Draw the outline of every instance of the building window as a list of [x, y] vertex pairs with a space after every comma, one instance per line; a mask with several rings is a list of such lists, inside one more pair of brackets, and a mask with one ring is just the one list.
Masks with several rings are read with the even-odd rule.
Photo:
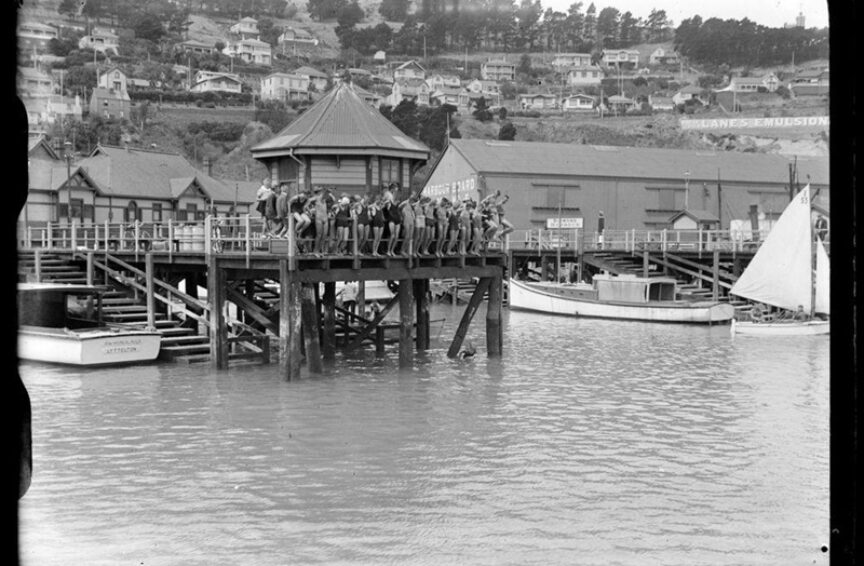
[[84, 206], [83, 199], [77, 198], [79, 199], [74, 198], [70, 200], [71, 204], [71, 212], [70, 217], [74, 219], [84, 220], [83, 213]]
[[162, 222], [163, 218], [162, 203], [152, 203], [152, 222]]
[[141, 211], [136, 202], [134, 201], [130, 201], [127, 205], [123, 210], [123, 221], [127, 223], [133, 222], [137, 220], [141, 220]]
[[186, 206], [186, 212], [187, 220], [192, 221], [202, 219], [199, 216], [198, 208], [196, 203], [188, 203]]
[[400, 176], [400, 160], [382, 158], [381, 162], [380, 181], [382, 185], [386, 186], [393, 182], [401, 183]]

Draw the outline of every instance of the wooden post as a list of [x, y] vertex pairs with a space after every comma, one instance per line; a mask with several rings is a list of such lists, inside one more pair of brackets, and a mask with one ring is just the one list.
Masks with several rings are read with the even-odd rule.
[[712, 288], [712, 299], [717, 302], [719, 298], [719, 275], [720, 277], [719, 268], [719, 249], [715, 248], [713, 251], [713, 258], [712, 273], [713, 277]]
[[486, 331], [487, 353], [487, 357], [500, 357], [502, 352], [502, 337], [503, 335], [501, 321], [502, 291], [502, 276], [497, 275], [489, 279], [488, 301], [487, 305], [486, 322]]
[[173, 262], [173, 252], [175, 243], [174, 239], [175, 237], [174, 233], [173, 222], [170, 217], [168, 220], [168, 249], [169, 263]]
[[47, 226], [47, 248], [52, 250], [53, 246], [53, 234], [52, 223], [48, 221]]
[[428, 296], [428, 289], [429, 281], [426, 279], [414, 279], [413, 284], [414, 299], [416, 306], [416, 350], [421, 351], [429, 349], [430, 345], [429, 327], [430, 323]]
[[71, 240], [70, 249], [74, 252], [77, 248], [77, 221], [74, 219], [72, 219], [70, 232]]
[[376, 356], [380, 357], [385, 355], [385, 328], [381, 326], [377, 326], [375, 329], [376, 333], [375, 341], [376, 351]]
[[88, 251], [86, 255], [86, 281], [88, 286], [92, 286], [94, 283], [94, 251]]
[[208, 214], [205, 218], [204, 223], [204, 251], [205, 259], [209, 259], [209, 258], [212, 253], [212, 216]]
[[208, 263], [208, 300], [210, 304], [210, 336], [211, 364], [217, 369], [224, 369], [228, 367], [225, 321], [223, 311], [225, 299], [225, 271], [218, 266], [217, 256], [212, 256]]
[[[145, 269], [146, 291], [147, 323], [148, 329], [155, 329], [155, 299], [154, 294], [155, 290], [154, 281], [154, 266], [152, 252], [145, 253]], [[91, 262], [92, 252], [88, 252], [88, 267]]]
[[288, 239], [288, 269], [293, 272], [297, 267], [297, 263], [296, 257], [298, 254], [293, 214], [289, 214], [288, 219], [288, 229], [287, 233]]
[[324, 360], [330, 361], [335, 360], [335, 282], [325, 282], [322, 302], [323, 308], [323, 335], [322, 352]]
[[647, 250], [643, 251], [643, 277], [648, 277], [649, 275], [649, 252], [650, 251]]
[[583, 232], [581, 238], [579, 235], [579, 229], [577, 229], [577, 255], [578, 261], [577, 278], [577, 282], [581, 282], [583, 277], [584, 251], [584, 227], [582, 230]]
[[244, 217], [245, 238], [244, 239], [245, 249], [246, 269], [250, 268], [251, 260], [251, 228], [250, 217], [248, 213]]
[[110, 232], [110, 226], [108, 220], [105, 220], [104, 225], [104, 245], [103, 249], [106, 256], [107, 256], [109, 250]]
[[139, 222], [135, 221], [133, 234], [134, 240], [134, 244], [135, 262], [139, 261], [139, 247], [140, 229]]
[[280, 368], [284, 377], [287, 381], [300, 377], [300, 371], [302, 355], [301, 348], [301, 332], [302, 324], [299, 285], [300, 284], [290, 279], [287, 258], [279, 261], [280, 279], [280, 324], [279, 328]]
[[41, 261], [42, 249], [37, 248], [34, 252], [34, 261], [35, 280], [38, 284], [42, 281], [41, 268]]
[[365, 318], [365, 281], [358, 281], [357, 286], [356, 302], [357, 312], [358, 315]]
[[319, 374], [323, 372], [319, 339], [319, 328], [317, 311], [313, 285], [317, 285], [317, 283], [310, 284], [304, 283], [301, 290], [301, 312], [304, 330], [304, 335], [307, 363], [310, 372]]
[[458, 354], [468, 330], [468, 329], [476, 311], [490, 285], [490, 278], [481, 278], [472, 295], [467, 306], [453, 340], [448, 350], [448, 357], [455, 358]]
[[410, 366], [413, 360], [412, 343], [413, 315], [413, 292], [411, 279], [404, 279], [399, 282], [398, 294], [399, 298], [400, 320], [399, 363], [400, 367]]

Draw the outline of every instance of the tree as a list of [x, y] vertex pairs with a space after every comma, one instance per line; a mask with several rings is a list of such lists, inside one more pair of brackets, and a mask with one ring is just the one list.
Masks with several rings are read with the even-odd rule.
[[268, 43], [272, 46], [275, 46], [282, 31], [281, 29], [276, 26], [272, 18], [268, 17], [262, 17], [258, 22], [259, 37], [261, 41]]
[[74, 19], [78, 14], [80, 0], [61, 0], [58, 6], [57, 11], [61, 14]]
[[501, 124], [498, 135], [498, 140], [506, 140], [510, 141], [515, 140], [516, 132], [516, 128], [511, 121], [506, 121]]
[[354, 26], [363, 20], [364, 14], [363, 10], [358, 4], [357, 0], [356, 0], [339, 8], [336, 15], [338, 26], [345, 28], [349, 28]]
[[390, 21], [402, 22], [407, 18], [410, 0], [383, 0], [379, 8], [379, 12], [384, 19]]
[[417, 139], [419, 135], [419, 123], [417, 119], [417, 105], [411, 100], [404, 99], [393, 109], [390, 118], [391, 122], [399, 128], [403, 132], [410, 137]]
[[619, 35], [619, 11], [611, 7], [606, 7], [601, 10], [597, 18], [596, 29], [596, 35], [603, 47], [618, 47]]
[[163, 28], [162, 21], [157, 15], [148, 12], [144, 12], [139, 14], [134, 18], [132, 27], [135, 34], [136, 38], [149, 40], [157, 43], [161, 37], [165, 34], [165, 29]]
[[[654, 42], [665, 41], [667, 37], [670, 24], [665, 10], [660, 10], [652, 9], [646, 22], [646, 29], [648, 33], [648, 40]], [[694, 16], [694, 18], [699, 18], [699, 16]]]
[[340, 9], [348, 4], [348, 0], [308, 0], [307, 9], [311, 17], [320, 21], [336, 18]]
[[479, 97], [481, 98], [476, 99], [475, 106], [475, 110], [471, 113], [478, 121], [483, 122], [487, 122], [492, 120], [493, 116], [491, 112], [488, 108], [486, 100], [484, 97]]
[[519, 63], [517, 67], [516, 71], [525, 75], [530, 75], [532, 70], [531, 61], [531, 56], [527, 53], [523, 53], [520, 57]]
[[83, 92], [87, 89], [92, 89], [97, 80], [96, 71], [94, 67], [77, 66], [69, 68], [64, 77], [64, 87], [69, 93]]

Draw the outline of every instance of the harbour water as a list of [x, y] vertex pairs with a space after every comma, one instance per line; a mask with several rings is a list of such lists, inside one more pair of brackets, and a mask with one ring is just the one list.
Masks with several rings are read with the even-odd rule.
[[829, 342], [828, 337], [730, 338], [728, 326], [695, 326], [570, 319], [504, 310], [504, 358], [490, 361], [485, 355], [481, 308], [469, 335], [479, 354], [465, 361], [448, 360], [445, 352], [462, 311], [436, 305], [432, 314], [433, 351], [419, 356], [415, 368], [399, 371], [395, 349], [379, 360], [371, 350], [342, 358], [325, 376], [282, 382], [276, 366], [238, 366], [220, 373], [205, 366], [162, 364], [120, 369], [80, 370], [27, 363], [20, 370], [33, 402], [34, 478], [21, 504], [20, 542], [23, 565], [263, 565], [307, 564], [432, 565], [750, 565], [827, 564], [829, 488]]

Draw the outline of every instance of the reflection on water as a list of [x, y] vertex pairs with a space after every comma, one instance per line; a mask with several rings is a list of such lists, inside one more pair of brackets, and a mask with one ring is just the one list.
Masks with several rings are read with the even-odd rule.
[[241, 366], [220, 373], [201, 366], [163, 365], [81, 371], [31, 364], [21, 367], [34, 407], [34, 479], [21, 505], [21, 557], [26, 565], [397, 564], [644, 564], [683, 565], [828, 563], [819, 548], [828, 541], [828, 339], [816, 337], [771, 339], [730, 338], [728, 326], [706, 327], [568, 319], [505, 310], [505, 354], [499, 361], [485, 358], [482, 309], [469, 336], [479, 350], [474, 360], [447, 360], [446, 349], [462, 312], [439, 306], [431, 318], [447, 319], [432, 328], [433, 350], [418, 356], [415, 368], [399, 371], [394, 350], [384, 360], [365, 350], [344, 358], [324, 376], [283, 382], [276, 366]]

